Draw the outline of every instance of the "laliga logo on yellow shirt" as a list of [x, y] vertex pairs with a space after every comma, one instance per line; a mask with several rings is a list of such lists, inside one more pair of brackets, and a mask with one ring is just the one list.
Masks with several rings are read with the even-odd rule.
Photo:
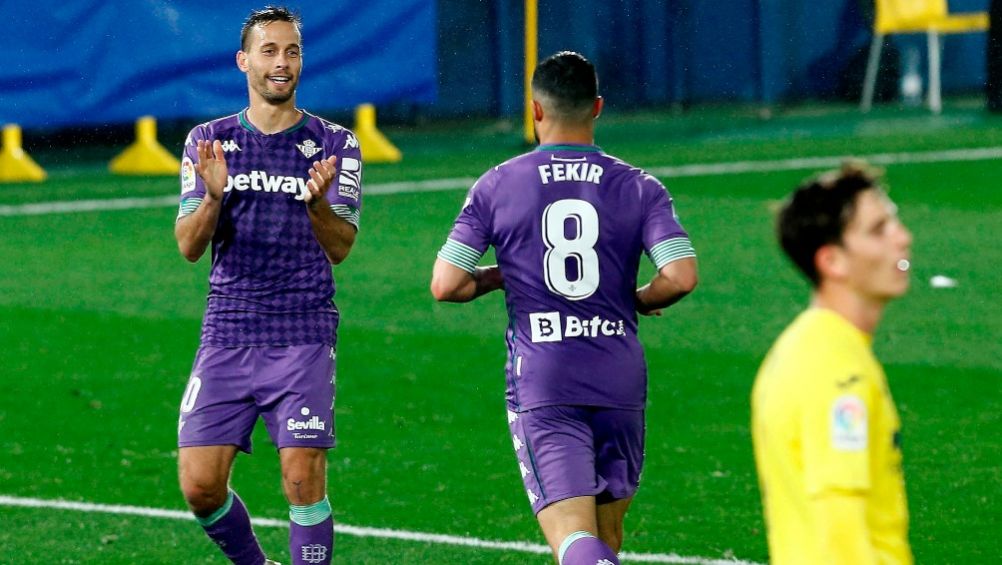
[[837, 398], [833, 404], [831, 415], [831, 422], [832, 444], [835, 449], [846, 451], [858, 451], [866, 449], [868, 436], [867, 427], [867, 412], [865, 403], [856, 395], [844, 395]]

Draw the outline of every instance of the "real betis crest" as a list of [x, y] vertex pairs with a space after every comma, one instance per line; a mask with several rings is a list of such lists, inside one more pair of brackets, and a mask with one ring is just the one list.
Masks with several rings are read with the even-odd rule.
[[318, 147], [314, 141], [310, 140], [306, 140], [301, 144], [297, 144], [297, 147], [306, 158], [310, 158], [319, 152], [323, 151], [323, 147]]

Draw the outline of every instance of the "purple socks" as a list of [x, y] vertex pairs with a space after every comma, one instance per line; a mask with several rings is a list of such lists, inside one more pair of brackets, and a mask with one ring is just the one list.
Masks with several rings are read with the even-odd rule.
[[248, 512], [242, 501], [233, 491], [229, 491], [226, 501], [222, 507], [207, 518], [196, 517], [208, 536], [218, 545], [223, 552], [235, 565], [262, 565], [265, 560], [265, 556], [253, 532]]
[[299, 506], [290, 504], [290, 551], [293, 565], [326, 565], [331, 563], [334, 537], [333, 522], [329, 500], [326, 497], [320, 501], [311, 505]]

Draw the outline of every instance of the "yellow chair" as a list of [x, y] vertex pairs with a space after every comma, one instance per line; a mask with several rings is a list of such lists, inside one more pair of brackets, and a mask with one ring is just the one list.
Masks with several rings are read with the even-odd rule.
[[929, 76], [928, 103], [931, 110], [938, 114], [942, 109], [940, 75], [941, 67], [939, 34], [985, 31], [989, 26], [989, 18], [987, 12], [948, 14], [947, 0], [876, 0], [876, 15], [874, 25], [874, 33], [866, 73], [861, 104], [861, 110], [866, 113], [871, 107], [880, 55], [885, 36], [890, 34], [923, 33], [927, 34]]

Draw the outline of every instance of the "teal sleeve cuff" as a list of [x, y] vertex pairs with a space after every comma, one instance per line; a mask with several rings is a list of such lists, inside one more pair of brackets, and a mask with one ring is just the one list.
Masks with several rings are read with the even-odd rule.
[[181, 200], [179, 208], [178, 219], [179, 219], [192, 213], [199, 207], [203, 200], [202, 198], [194, 197], [189, 197]]
[[359, 227], [360, 213], [359, 209], [347, 205], [335, 204], [330, 206], [330, 207], [334, 214], [348, 222], [354, 226], [357, 231]]
[[650, 258], [658, 270], [664, 266], [672, 262], [683, 258], [692, 257], [697, 257], [689, 239], [684, 237], [665, 240], [653, 246], [649, 253]]
[[439, 252], [437, 257], [469, 273], [473, 274], [483, 254], [470, 247], [453, 239], [448, 239]]

